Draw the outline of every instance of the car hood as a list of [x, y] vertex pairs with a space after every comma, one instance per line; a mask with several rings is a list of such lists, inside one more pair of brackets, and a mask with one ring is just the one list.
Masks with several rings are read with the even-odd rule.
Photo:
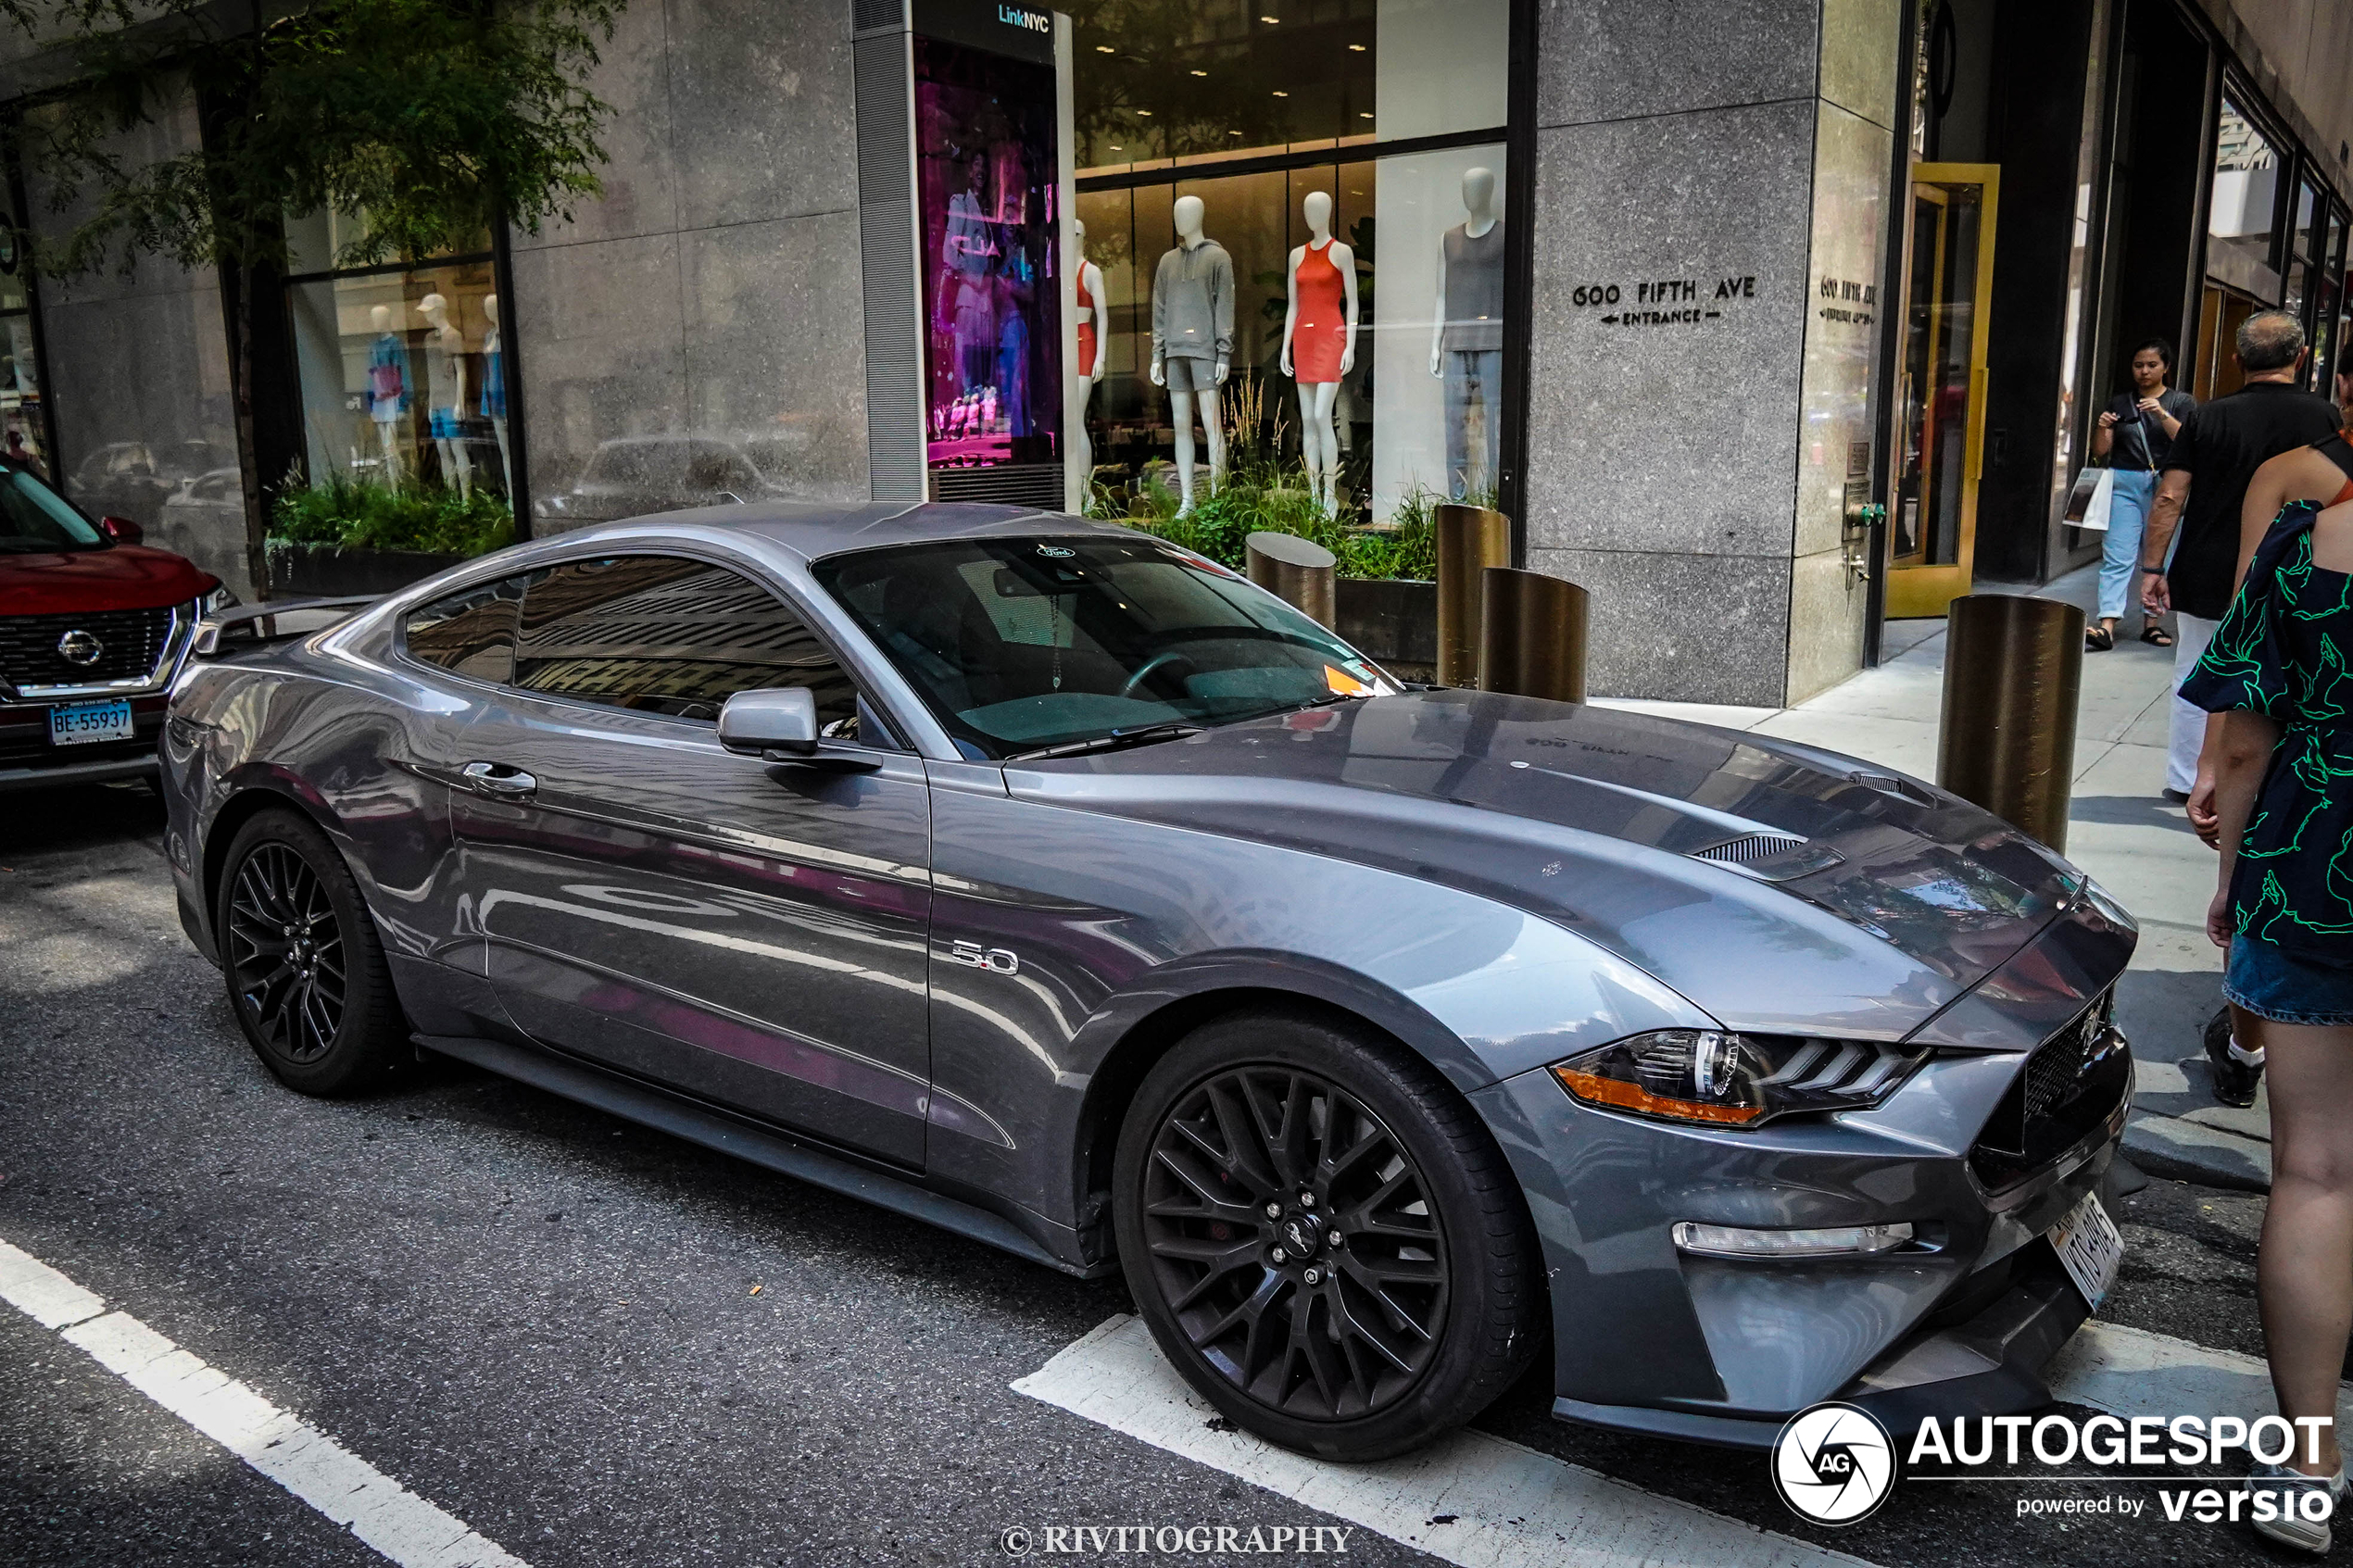
[[1898, 1039], [1909, 1035], [2025, 946], [2078, 896], [2082, 874], [1979, 807], [1869, 763], [1751, 734], [1607, 709], [1443, 690], [1373, 699], [1211, 729], [1184, 740], [1095, 757], [1008, 765], [1007, 786], [1014, 796], [1365, 862], [1503, 900], [1553, 920], [1650, 972], [1731, 1027]]
[[147, 608], [185, 603], [218, 586], [218, 580], [178, 555], [142, 546], [118, 545], [99, 549], [25, 555], [0, 554], [0, 608], [8, 613], [37, 614]]

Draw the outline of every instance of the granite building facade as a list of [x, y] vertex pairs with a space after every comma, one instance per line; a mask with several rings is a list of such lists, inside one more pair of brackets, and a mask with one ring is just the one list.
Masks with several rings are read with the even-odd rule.
[[[643, 0], [628, 9], [592, 85], [611, 105], [604, 196], [564, 223], [394, 270], [336, 271], [332, 231], [299, 239], [278, 338], [257, 342], [258, 470], [295, 480], [426, 481], [496, 494], [541, 533], [629, 511], [739, 498], [1033, 495], [1042, 474], [1084, 506], [1173, 482], [1175, 406], [1151, 333], [1151, 282], [1189, 197], [1232, 261], [1237, 300], [1215, 417], [1259, 462], [1296, 463], [1302, 420], [1329, 420], [1340, 504], [1368, 524], [1434, 499], [1496, 499], [1526, 564], [1591, 589], [1595, 692], [1736, 704], [1799, 701], [1870, 661], [1887, 615], [1933, 613], [1973, 579], [2042, 580], [2092, 558], [2058, 508], [2130, 342], [2165, 334], [2219, 392], [2233, 312], [2285, 304], [2305, 313], [2325, 361], [2343, 339], [2353, 13], [2326, 0], [1252, 0], [1184, 6], [1094, 0], [1048, 11], [938, 0]], [[242, 586], [244, 523], [220, 280], [143, 261], [129, 277], [17, 281], [0, 422], [92, 510], [120, 511]], [[1320, 357], [1321, 399], [1286, 368], [1290, 275], [1339, 241], [1355, 280], [1350, 359]], [[1050, 64], [1057, 105], [1009, 119], [970, 52]], [[1450, 324], [1447, 267], [1493, 256], [1502, 330]], [[149, 132], [154, 151], [195, 144], [193, 110]], [[27, 94], [54, 64], [31, 55], [6, 68]], [[912, 41], [936, 35], [966, 53], [924, 64]], [[31, 224], [55, 222], [35, 183], [19, 199]]]

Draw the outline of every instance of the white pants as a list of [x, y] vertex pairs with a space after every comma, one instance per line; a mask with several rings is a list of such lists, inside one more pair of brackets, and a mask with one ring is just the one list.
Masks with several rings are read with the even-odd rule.
[[2180, 697], [2178, 690], [2206, 649], [2220, 621], [2176, 612], [2173, 689], [2171, 716], [2166, 788], [2185, 795], [2193, 785], [2208, 713]]

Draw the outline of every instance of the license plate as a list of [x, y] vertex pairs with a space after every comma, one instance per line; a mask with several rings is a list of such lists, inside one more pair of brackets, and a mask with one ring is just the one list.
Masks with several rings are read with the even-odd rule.
[[110, 702], [80, 704], [51, 708], [49, 715], [49, 736], [53, 745], [65, 746], [136, 738], [131, 704], [126, 699]]
[[2116, 1282], [2124, 1248], [2120, 1233], [2095, 1193], [2087, 1193], [2068, 1214], [2046, 1233], [2069, 1275], [2094, 1311], [2097, 1311]]

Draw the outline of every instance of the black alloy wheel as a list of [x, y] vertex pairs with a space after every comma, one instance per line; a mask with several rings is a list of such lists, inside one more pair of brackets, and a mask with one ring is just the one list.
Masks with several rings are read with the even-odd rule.
[[1114, 1158], [1113, 1212], [1120, 1260], [1141, 1314], [1176, 1369], [1229, 1420], [1274, 1442], [1328, 1458], [1367, 1461], [1417, 1448], [1479, 1412], [1516, 1377], [1543, 1336], [1544, 1283], [1519, 1186], [1483, 1122], [1428, 1062], [1395, 1041], [1340, 1015], [1287, 1010], [1232, 1014], [1206, 1024], [1172, 1048], [1146, 1075], [1126, 1112]]
[[377, 1085], [413, 1055], [376, 931], [351, 872], [318, 826], [290, 809], [271, 808], [245, 821], [231, 842], [216, 895], [214, 929], [228, 994], [241, 1027], [262, 1061], [283, 1084], [306, 1093], [326, 1097], [351, 1093]]
[[1252, 1400], [1297, 1418], [1329, 1421], [1360, 1416], [1393, 1403], [1427, 1373], [1444, 1328], [1448, 1301], [1445, 1236], [1428, 1203], [1423, 1176], [1392, 1133], [1356, 1099], [1319, 1074], [1269, 1064], [1235, 1069], [1197, 1083], [1161, 1122], [1145, 1180], [1144, 1229], [1157, 1285], [1196, 1349]]
[[263, 843], [243, 860], [230, 887], [224, 935], [231, 984], [266, 1047], [294, 1065], [315, 1062], [331, 1049], [344, 1021], [348, 986], [346, 943], [321, 881], [308, 864], [286, 843]]

